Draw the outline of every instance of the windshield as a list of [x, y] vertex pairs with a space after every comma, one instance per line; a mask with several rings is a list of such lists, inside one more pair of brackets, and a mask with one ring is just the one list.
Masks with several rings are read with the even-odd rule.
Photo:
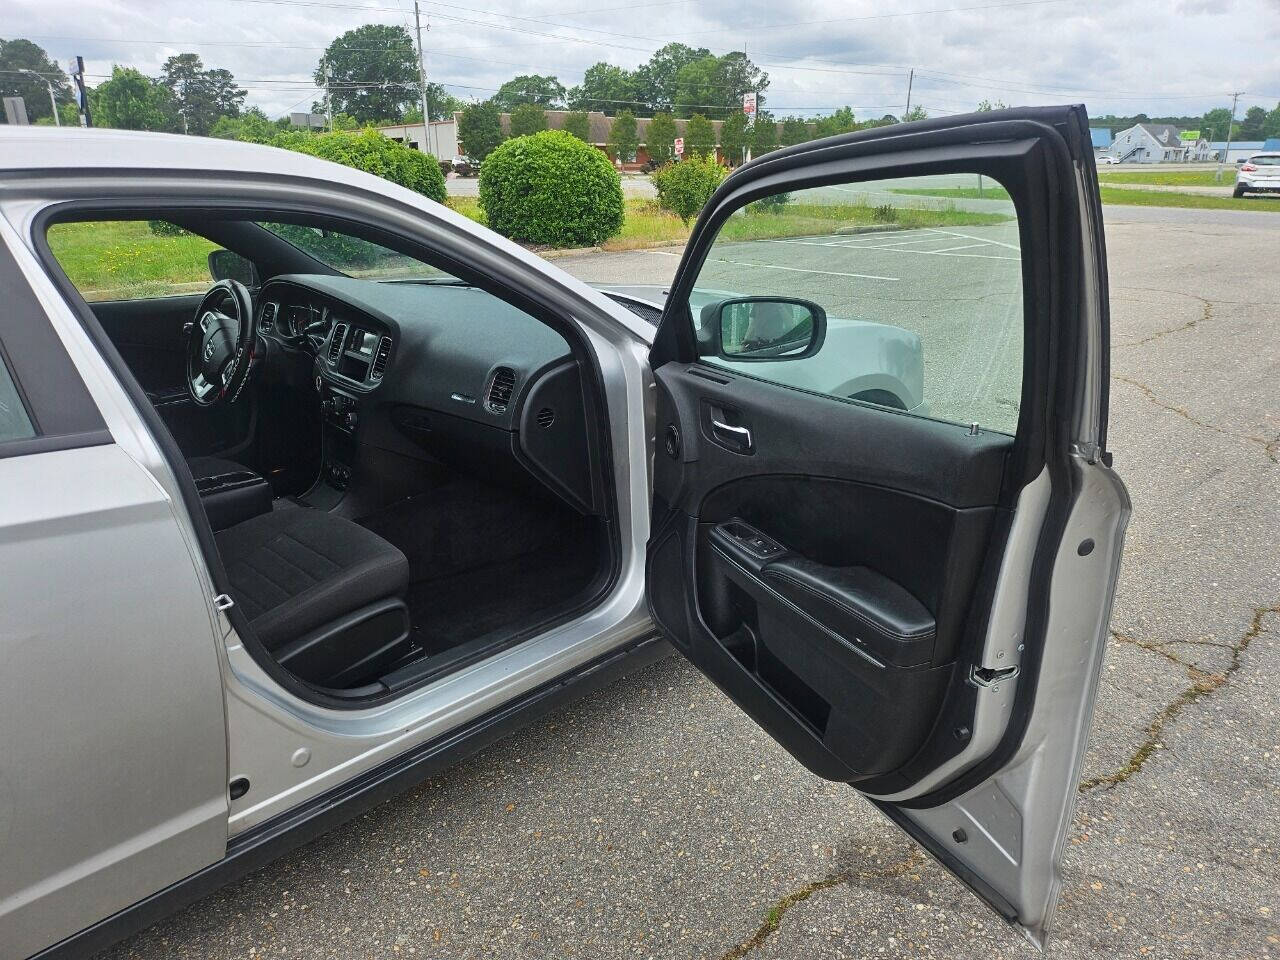
[[420, 260], [367, 240], [321, 228], [273, 222], [259, 222], [259, 225], [327, 266], [347, 276], [383, 281], [421, 281], [446, 282], [456, 280], [453, 276]]

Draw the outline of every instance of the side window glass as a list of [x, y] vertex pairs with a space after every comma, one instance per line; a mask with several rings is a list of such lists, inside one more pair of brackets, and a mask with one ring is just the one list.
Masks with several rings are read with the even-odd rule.
[[35, 431], [4, 360], [0, 356], [0, 443], [16, 440], [29, 439], [35, 436]]
[[210, 271], [209, 254], [219, 249], [213, 242], [165, 221], [155, 220], [105, 220], [53, 224], [47, 234], [51, 250], [65, 273], [86, 301], [114, 301], [190, 295], [204, 292], [215, 280]]
[[1018, 420], [1023, 364], [1023, 291], [1017, 215], [1010, 197], [996, 181], [977, 175], [944, 175], [835, 185], [769, 196], [734, 212], [723, 224], [701, 268], [688, 302], [704, 361], [799, 389], [906, 411], [917, 415], [1014, 434]]

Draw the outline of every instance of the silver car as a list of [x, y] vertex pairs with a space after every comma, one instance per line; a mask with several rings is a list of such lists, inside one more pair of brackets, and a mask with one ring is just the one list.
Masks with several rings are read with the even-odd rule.
[[[177, 136], [10, 127], [0, 130], [0, 721], [0, 939], [5, 957], [80, 956], [120, 939], [552, 710], [675, 648], [816, 776], [850, 784], [1033, 942], [1046, 941], [1107, 632], [1129, 501], [1107, 452], [1108, 307], [1102, 221], [1085, 111], [1052, 106], [976, 114], [870, 130], [780, 150], [735, 171], [709, 202], [667, 288], [598, 290], [440, 205], [371, 175], [269, 147]], [[843, 206], [839, 185], [962, 171], [996, 177], [1016, 203], [1016, 218], [957, 208], [902, 214], [907, 222], [850, 234], [835, 221], [898, 217], [892, 207]], [[762, 195], [791, 195], [796, 228], [738, 215]]]

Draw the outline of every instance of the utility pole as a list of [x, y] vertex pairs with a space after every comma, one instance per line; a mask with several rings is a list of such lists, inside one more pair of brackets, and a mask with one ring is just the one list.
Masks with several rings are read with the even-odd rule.
[[181, 100], [180, 114], [182, 118], [184, 135], [189, 134], [189, 128], [187, 112], [187, 81], [185, 77], [180, 80], [181, 86]]
[[1232, 103], [1231, 118], [1229, 122], [1225, 146], [1222, 159], [1215, 174], [1215, 179], [1221, 182], [1222, 176], [1223, 164], [1228, 160], [1236, 111], [1238, 103], [1238, 99], [1242, 92], [1234, 92]]
[[[324, 98], [326, 118], [326, 127], [328, 132], [333, 132], [333, 119], [330, 90], [330, 67], [326, 56], [323, 62], [324, 82]], [[307, 128], [310, 129], [310, 123]]]
[[45, 83], [48, 91], [54, 119], [56, 126], [61, 126], [55, 94], [54, 88], [48, 77], [28, 68], [19, 68], [18, 72], [30, 74]]
[[84, 81], [84, 57], [78, 56], [71, 61], [72, 77], [75, 83], [80, 122], [81, 127], [93, 127], [92, 119], [87, 92]]
[[912, 90], [913, 84], [914, 70], [912, 67], [909, 71], [909, 79], [905, 110], [904, 113], [904, 119], [910, 114]]
[[439, 159], [437, 154], [429, 140], [431, 130], [429, 116], [429, 100], [427, 91], [423, 49], [422, 44], [422, 30], [420, 16], [420, 6], [418, 0], [414, 0], [415, 29], [417, 41], [417, 53], [421, 103], [423, 116], [424, 132], [424, 143], [429, 153]]

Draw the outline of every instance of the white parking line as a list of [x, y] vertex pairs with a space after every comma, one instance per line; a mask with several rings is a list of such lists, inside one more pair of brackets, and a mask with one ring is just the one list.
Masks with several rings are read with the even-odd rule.
[[958, 238], [997, 245], [1020, 253], [1020, 246], [993, 239], [978, 237], [962, 233], [934, 228], [925, 228], [937, 233]]
[[709, 262], [739, 265], [763, 269], [769, 269], [830, 276], [893, 282], [899, 282], [901, 278], [853, 273], [792, 267], [772, 264], [747, 262], [718, 258]]

